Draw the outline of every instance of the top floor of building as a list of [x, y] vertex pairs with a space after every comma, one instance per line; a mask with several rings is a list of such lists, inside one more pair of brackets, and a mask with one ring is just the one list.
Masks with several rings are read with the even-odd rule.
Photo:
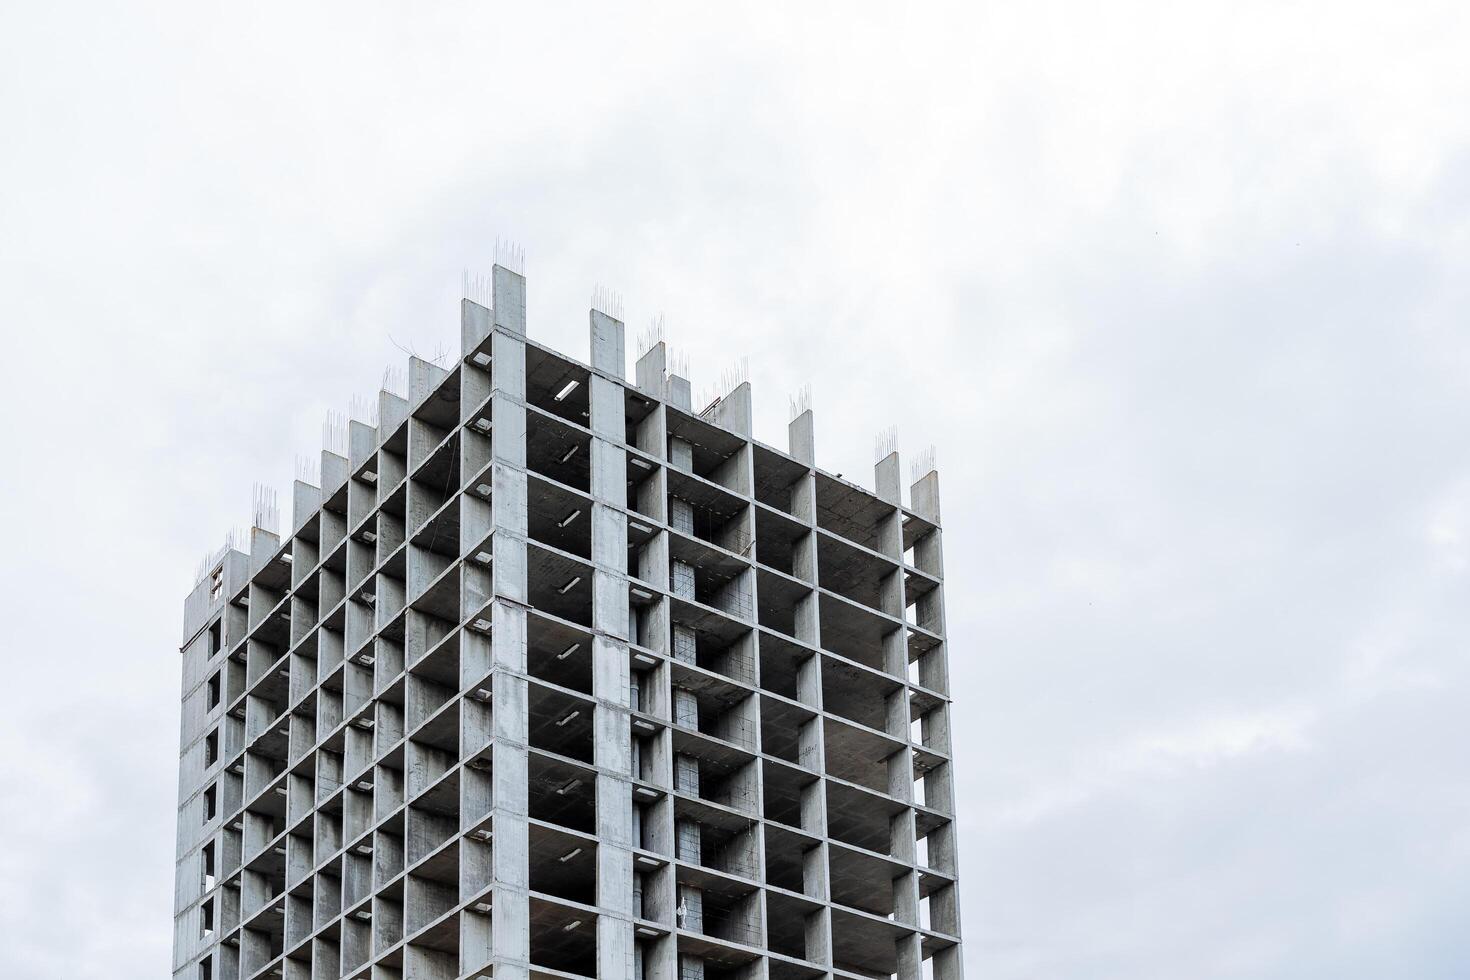
[[[885, 562], [899, 567], [920, 593], [942, 580], [938, 478], [931, 453], [918, 464], [905, 497], [897, 448], [881, 445], [871, 490], [816, 465], [814, 412], [796, 399], [784, 450], [752, 437], [752, 386], [741, 377], [727, 377], [706, 405], [694, 406], [691, 385], [657, 336], [642, 345], [629, 378], [624, 324], [615, 309], [589, 309], [589, 358], [584, 363], [527, 335], [526, 279], [499, 264], [461, 302], [460, 354], [439, 363], [410, 356], [404, 391], [381, 390], [365, 419], [344, 420], [328, 428], [315, 481], [299, 478], [293, 486], [291, 525], [283, 535], [273, 500], [258, 496], [251, 527], [205, 561], [185, 608], [184, 641], [197, 634], [225, 602], [239, 600], [252, 586], [280, 593], [332, 558], [349, 538], [376, 535], [363, 525], [375, 512], [397, 513], [396, 534], [405, 540], [435, 517], [434, 508], [464, 488], [490, 490], [491, 465], [507, 458], [550, 486], [617, 502], [628, 510], [630, 537], [672, 519], [665, 502], [675, 497], [688, 503], [692, 531], [737, 554], [764, 538], [756, 550], [774, 571], [790, 574], [799, 558], [781, 547], [785, 527], [816, 530], [825, 567]], [[595, 485], [594, 443], [614, 443], [626, 457], [619, 486]], [[496, 425], [496, 404], [515, 406], [515, 427]], [[380, 554], [403, 540], [379, 543]]]

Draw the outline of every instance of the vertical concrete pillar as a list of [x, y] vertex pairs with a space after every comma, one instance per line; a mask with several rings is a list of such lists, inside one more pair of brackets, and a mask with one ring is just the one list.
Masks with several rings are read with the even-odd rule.
[[481, 304], [464, 297], [461, 301], [461, 354], [468, 354], [475, 349], [489, 336], [494, 324], [492, 311]]
[[921, 980], [923, 973], [922, 948], [922, 936], [916, 932], [900, 937], [895, 943], [898, 969], [897, 974], [898, 980]]
[[490, 409], [492, 424], [492, 493], [491, 502], [494, 537], [492, 571], [495, 595], [521, 603], [528, 602], [527, 561], [527, 483], [526, 470], [525, 343], [521, 338], [498, 331], [493, 335], [492, 391]]
[[406, 399], [392, 392], [385, 390], [381, 390], [378, 397], [379, 405], [379, 423], [378, 428], [380, 440], [384, 440], [391, 436], [408, 417], [408, 403]]
[[810, 466], [815, 464], [814, 438], [814, 418], [812, 410], [807, 409], [789, 423], [788, 432], [789, 456]]
[[667, 400], [670, 405], [688, 412], [693, 412], [692, 399], [692, 389], [688, 379], [675, 375], [669, 375], [667, 382]]
[[715, 424], [747, 439], [752, 435], [752, 390], [749, 382], [743, 382], [734, 389], [716, 404], [713, 419]]
[[912, 483], [910, 491], [911, 509], [919, 516], [936, 524], [940, 522], [939, 476], [937, 470], [932, 470]]
[[594, 309], [589, 314], [591, 364], [594, 369], [620, 379], [625, 377], [626, 364], [625, 360], [624, 325], [620, 320]]
[[530, 971], [530, 951], [528, 791], [529, 770], [528, 761], [529, 702], [526, 675], [526, 613], [521, 605], [497, 599], [492, 607], [493, 770], [493, 890], [492, 943], [497, 960], [495, 976], [526, 980]]
[[[830, 968], [833, 963], [830, 899], [831, 893], [828, 836], [826, 781], [820, 777], [803, 790], [801, 802], [801, 828], [819, 837], [819, 844], [803, 857], [803, 892], [824, 902], [823, 907], [807, 919], [805, 934], [807, 958]], [[818, 712], [818, 716], [803, 726], [799, 734], [799, 757], [802, 765], [820, 774], [825, 772], [825, 736], [821, 714], [823, 707], [822, 654], [816, 653], [800, 664], [797, 671], [797, 695], [800, 702]], [[793, 542], [793, 568], [794, 576], [815, 586], [819, 582], [816, 529], [816, 476], [810, 470], [798, 478], [792, 489], [792, 514], [806, 526], [806, 532]], [[797, 638], [814, 647], [820, 647], [821, 628], [818, 595], [815, 589], [798, 600], [794, 618]], [[811, 465], [813, 413], [808, 409], [791, 422], [791, 455]]]
[[963, 962], [960, 946], [954, 945], [939, 951], [933, 956], [932, 980], [963, 980]]
[[412, 355], [409, 360], [409, 401], [411, 408], [417, 408], [428, 396], [447, 373], [442, 367]]
[[[293, 509], [292, 532], [297, 532], [322, 504], [321, 488], [299, 480], [293, 482]], [[308, 570], [293, 568], [293, 574], [301, 574]]]
[[637, 360], [635, 368], [635, 384], [638, 389], [651, 397], [662, 401], [666, 395], [666, 378], [668, 354], [666, 345], [662, 340], [655, 344]]
[[[591, 453], [592, 551], [594, 585], [593, 624], [594, 761], [597, 767], [596, 813], [598, 836], [598, 976], [610, 980], [633, 980], [634, 944], [632, 796], [633, 758], [630, 735], [629, 598], [627, 567], [626, 469], [624, 392], [620, 386], [594, 373], [590, 380], [589, 424], [594, 434]], [[622, 323], [595, 311], [591, 314], [594, 367], [622, 376], [623, 357]]]
[[897, 506], [901, 505], [902, 499], [900, 462], [898, 451], [894, 451], [888, 454], [875, 465], [875, 493], [880, 499]]
[[321, 487], [324, 498], [329, 497], [346, 482], [349, 471], [347, 457], [323, 448], [320, 458], [320, 467]]
[[[496, 975], [522, 980], [529, 975], [528, 777], [529, 702], [526, 675], [526, 616], [524, 605], [528, 601], [525, 370], [525, 342], [506, 328], [524, 334], [524, 280], [497, 266], [494, 271], [495, 310], [490, 388], [492, 494], [489, 502], [494, 540], [491, 650], [492, 670], [493, 881], [492, 944], [497, 960]], [[502, 317], [519, 306], [519, 324], [506, 322]]]
[[492, 298], [494, 326], [523, 335], [527, 333], [526, 304], [526, 281], [523, 276], [497, 264], [492, 269]]

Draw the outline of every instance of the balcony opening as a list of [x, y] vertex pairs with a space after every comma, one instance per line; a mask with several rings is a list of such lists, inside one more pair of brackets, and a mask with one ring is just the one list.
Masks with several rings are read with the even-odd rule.
[[585, 367], [551, 352], [528, 346], [526, 354], [525, 401], [530, 405], [578, 425], [587, 426], [590, 414], [590, 373]]
[[795, 494], [809, 471], [808, 467], [788, 457], [759, 446], [754, 448], [753, 461], [755, 496], [761, 503], [791, 514], [795, 508]]
[[587, 769], [533, 749], [529, 754], [528, 807], [530, 817], [583, 833], [596, 833], [596, 797], [595, 774]]
[[818, 526], [872, 550], [887, 554], [886, 530], [898, 512], [895, 506], [885, 502], [862, 488], [819, 472], [816, 479], [816, 515]]
[[708, 481], [742, 494], [748, 491], [747, 457], [744, 451], [747, 444], [743, 438], [729, 431], [671, 408], [666, 414], [669, 435], [667, 456], [671, 469], [692, 473]]
[[597, 976], [597, 916], [583, 909], [570, 907], [560, 903], [534, 897], [530, 901], [530, 958], [534, 974], [537, 967], [588, 977]]
[[761, 946], [761, 932], [757, 889], [752, 886], [711, 876], [681, 874], [676, 918], [681, 928], [730, 942], [753, 946]]
[[592, 763], [594, 759], [594, 745], [593, 704], [581, 698], [536, 682], [527, 684], [528, 739], [532, 747], [586, 763]]
[[704, 670], [719, 674], [743, 684], [755, 684], [755, 639], [751, 632], [743, 631], [732, 641], [715, 634], [678, 623], [672, 626], [672, 657], [678, 663], [695, 665]]
[[767, 761], [763, 765], [763, 791], [764, 817], [768, 820], [794, 828], [820, 831], [821, 827], [803, 828], [804, 815], [814, 813], [816, 808], [802, 805], [808, 794], [822, 791], [818, 776]]
[[528, 502], [528, 534], [532, 539], [567, 553], [586, 559], [591, 557], [592, 502], [557, 483], [533, 475], [528, 478], [527, 492]]
[[670, 579], [672, 593], [675, 597], [695, 601], [739, 620], [748, 621], [753, 618], [752, 588], [746, 565], [734, 558], [724, 559], [713, 553], [701, 553], [689, 542], [671, 538]]
[[597, 873], [597, 845], [585, 838], [538, 824], [530, 824], [528, 831], [528, 859], [530, 887], [533, 891], [583, 905], [597, 905], [596, 887]]
[[813, 931], [815, 917], [820, 916], [820, 906], [813, 902], [803, 901], [790, 896], [771, 893], [767, 897], [768, 946], [774, 952], [799, 960], [808, 960], [807, 939]]
[[526, 431], [526, 466], [529, 471], [583, 493], [590, 493], [590, 460], [591, 438], [586, 432], [572, 427], [559, 420], [528, 411]]
[[660, 504], [660, 491], [661, 483], [657, 478], [659, 466], [656, 462], [645, 458], [637, 453], [629, 452], [627, 456], [627, 468], [626, 472], [627, 490], [626, 502], [629, 510], [655, 521], [663, 519]]
[[746, 516], [747, 506], [740, 498], [675, 473], [670, 474], [667, 504], [670, 526], [673, 530], [744, 557], [749, 555], [753, 537], [747, 525]]

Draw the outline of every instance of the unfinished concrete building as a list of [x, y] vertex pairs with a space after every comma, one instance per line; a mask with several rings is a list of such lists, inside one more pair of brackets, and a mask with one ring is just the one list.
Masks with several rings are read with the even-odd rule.
[[350, 978], [357, 980], [595, 977], [617, 980], [737, 980], [961, 976], [955, 812], [937, 473], [919, 471], [904, 505], [897, 454], [879, 460], [872, 492], [815, 467], [812, 411], [795, 415], [785, 452], [752, 440], [750, 385], [741, 382], [697, 412], [687, 379], [669, 373], [664, 343], [653, 343], [625, 378], [624, 325], [606, 311], [590, 312], [591, 364], [582, 364], [527, 338], [523, 276], [497, 265], [481, 302], [463, 301], [461, 354], [438, 365], [413, 358], [403, 394], [381, 392], [371, 424], [355, 421], [322, 453], [319, 476], [295, 484], [293, 516], [283, 533], [263, 500], [250, 531], [207, 561], [185, 607], [174, 965], [175, 980]]

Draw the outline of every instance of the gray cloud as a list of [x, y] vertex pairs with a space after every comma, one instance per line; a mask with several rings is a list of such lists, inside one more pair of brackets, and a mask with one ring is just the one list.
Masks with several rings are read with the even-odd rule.
[[375, 386], [384, 365], [453, 341], [459, 269], [487, 266], [496, 235], [520, 236], [530, 255], [532, 333], [573, 353], [584, 350], [586, 297], [599, 281], [623, 291], [634, 330], [661, 311], [701, 384], [750, 353], [758, 437], [780, 444], [788, 393], [812, 383], [822, 464], [862, 477], [873, 432], [896, 421], [904, 453], [939, 445], [961, 751], [967, 965], [975, 977], [1460, 977], [1470, 957], [1462, 921], [1470, 876], [1465, 586], [1470, 565], [1470, 472], [1463, 460], [1469, 360], [1465, 20], [1456, 6], [1107, 5], [1039, 4], [901, 12], [844, 5], [706, 13], [683, 8], [271, 7], [36, 5], [0, 12], [0, 302], [10, 366], [0, 487], [8, 535], [0, 579], [9, 684], [0, 687], [0, 949], [11, 977], [154, 978], [168, 969], [177, 725], [177, 620], [195, 560], [243, 517], [252, 481], [289, 485], [293, 455], [314, 452], [321, 415]]

